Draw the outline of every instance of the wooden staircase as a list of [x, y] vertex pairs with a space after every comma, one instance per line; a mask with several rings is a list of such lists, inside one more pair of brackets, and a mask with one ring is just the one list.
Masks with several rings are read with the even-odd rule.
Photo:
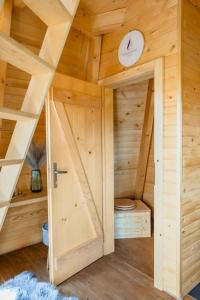
[[[24, 2], [47, 26], [47, 31], [38, 57], [33, 53], [21, 44], [3, 33], [0, 33], [0, 59], [7, 62], [24, 71], [32, 75], [22, 106], [20, 111], [9, 109], [4, 107], [0, 107], [0, 119], [15, 120], [16, 122], [15, 128], [6, 154], [5, 159], [0, 159], [0, 165], [1, 169], [0, 174], [0, 231], [3, 225], [9, 205], [17, 183], [23, 164], [43, 107], [47, 93], [52, 81], [63, 49], [76, 11], [80, 0], [24, 0]], [[0, 9], [3, 7], [2, 0], [1, 1]]]

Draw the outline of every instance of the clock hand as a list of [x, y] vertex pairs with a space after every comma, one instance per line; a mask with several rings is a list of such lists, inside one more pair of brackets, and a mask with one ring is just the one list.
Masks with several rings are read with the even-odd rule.
[[127, 46], [127, 49], [128, 51], [131, 43], [131, 41], [130, 38]]

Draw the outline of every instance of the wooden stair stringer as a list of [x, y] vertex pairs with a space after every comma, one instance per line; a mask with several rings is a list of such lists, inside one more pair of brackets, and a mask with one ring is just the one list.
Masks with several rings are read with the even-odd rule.
[[[32, 75], [20, 112], [39, 116], [37, 118], [33, 118], [28, 121], [20, 119], [16, 123], [5, 158], [6, 161], [19, 160], [24, 161], [37, 125], [39, 117], [43, 108], [46, 97], [54, 76], [55, 72], [57, 66], [69, 32], [71, 27], [74, 15], [65, 20], [67, 21], [57, 24], [48, 26], [40, 52], [38, 61], [44, 61], [46, 64], [51, 66], [51, 68], [47, 68], [47, 71], [40, 74], [36, 74]], [[4, 206], [3, 204], [11, 200], [19, 177], [24, 163], [20, 164], [16, 164], [2, 165], [0, 173], [0, 229], [1, 231], [5, 218], [9, 205]], [[79, 0], [75, 0], [74, 3], [74, 14], [78, 6]], [[63, 4], [63, 9], [66, 9], [67, 1], [71, 5], [71, 0], [65, 0], [65, 8]], [[51, 4], [52, 0], [43, 0], [43, 1]], [[3, 51], [6, 49], [3, 49], [1, 57], [3, 60]], [[28, 5], [30, 9], [32, 4]], [[38, 0], [34, 1], [39, 4]], [[61, 0], [53, 0], [57, 2]], [[46, 11], [45, 13], [48, 15], [48, 11]], [[17, 47], [17, 43], [13, 44]], [[1, 44], [0, 46], [0, 53], [1, 51]], [[22, 49], [21, 45], [19, 49]], [[6, 59], [6, 53], [5, 55], [5, 61]]]

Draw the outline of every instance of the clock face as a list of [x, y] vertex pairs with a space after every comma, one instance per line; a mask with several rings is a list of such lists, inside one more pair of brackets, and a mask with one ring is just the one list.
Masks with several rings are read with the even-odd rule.
[[125, 35], [120, 44], [118, 51], [118, 57], [120, 62], [123, 66], [128, 67], [134, 64], [138, 61], [141, 56], [143, 52], [144, 46], [144, 39], [143, 35], [140, 31], [134, 30]]

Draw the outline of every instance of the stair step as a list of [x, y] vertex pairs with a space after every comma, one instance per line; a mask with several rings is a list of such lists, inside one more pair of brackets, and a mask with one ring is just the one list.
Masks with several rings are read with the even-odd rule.
[[0, 159], [0, 167], [13, 165], [17, 165], [23, 163], [24, 160], [22, 159]]
[[53, 0], [55, 1], [49, 0], [23, 0], [23, 1], [43, 22], [49, 26], [55, 25], [67, 22], [67, 21], [73, 17], [75, 13], [77, 8], [78, 2], [77, 0]]
[[0, 32], [0, 59], [5, 61], [26, 72], [33, 75], [48, 73], [53, 71], [54, 73], [54, 68], [47, 63], [28, 49], [18, 42], [13, 39], [2, 32]]
[[39, 117], [38, 115], [26, 112], [19, 111], [3, 107], [0, 107], [0, 118], [8, 120], [25, 121], [33, 119], [37, 120]]

